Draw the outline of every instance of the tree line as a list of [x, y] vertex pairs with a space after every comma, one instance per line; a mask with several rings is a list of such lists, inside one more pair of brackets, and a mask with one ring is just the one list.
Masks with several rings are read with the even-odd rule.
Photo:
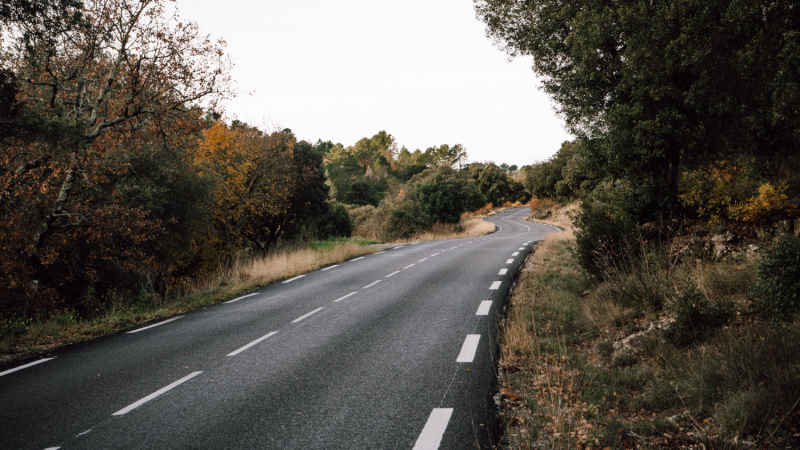
[[350, 236], [354, 226], [350, 211], [365, 206], [391, 212], [400, 235], [441, 222], [457, 222], [463, 212], [479, 208], [487, 202], [517, 201], [524, 189], [493, 164], [469, 164], [463, 145], [443, 145], [410, 152], [385, 131], [347, 146], [326, 141], [311, 143], [299, 140], [290, 129], [266, 130], [236, 120], [226, 121], [221, 113], [225, 101], [232, 97], [230, 67], [224, 44], [201, 34], [196, 24], [184, 21], [162, 0], [3, 0], [0, 9], [0, 319], [44, 317], [66, 307], [87, 318], [111, 304], [127, 304], [140, 292], [165, 296], [179, 292], [183, 283], [213, 271], [241, 255], [269, 252], [281, 243]]
[[475, 3], [477, 16], [486, 23], [487, 35], [511, 56], [532, 55], [534, 71], [543, 79], [543, 89], [555, 102], [557, 111], [576, 140], [564, 144], [552, 159], [522, 169], [528, 174], [527, 188], [539, 198], [584, 198], [584, 209], [611, 207], [614, 215], [642, 223], [666, 216], [704, 217], [713, 221], [747, 222], [784, 220], [800, 201], [800, 111], [796, 106], [800, 97], [800, 9], [792, 2], [712, 0], [655, 1], [642, 3], [535, 0], [480, 0]]

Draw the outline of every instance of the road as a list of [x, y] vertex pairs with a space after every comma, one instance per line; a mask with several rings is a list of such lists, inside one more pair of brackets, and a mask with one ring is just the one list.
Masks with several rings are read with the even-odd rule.
[[243, 297], [69, 347], [0, 370], [0, 449], [449, 449], [490, 448], [496, 423], [494, 399], [497, 319], [514, 276], [533, 243], [555, 228], [523, 221], [529, 208], [514, 208], [487, 219], [499, 225], [496, 233], [476, 238], [424, 242], [400, 246], [265, 286]]

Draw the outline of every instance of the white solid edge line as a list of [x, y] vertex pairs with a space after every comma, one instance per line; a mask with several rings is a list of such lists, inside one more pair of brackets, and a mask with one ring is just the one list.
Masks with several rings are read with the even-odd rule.
[[356, 294], [358, 292], [352, 292], [348, 294], [335, 300], [334, 301], [334, 302], [338, 302], [347, 298], [351, 296]]
[[476, 313], [476, 315], [484, 315], [482, 316], [488, 315], [492, 305], [492, 301], [488, 300], [484, 301], [482, 301]]
[[424, 258], [420, 260], [417, 262], [422, 262], [428, 259], [429, 258]]
[[519, 252], [515, 252], [511, 254], [513, 255], [511, 256], [518, 256], [519, 254]]
[[508, 270], [509, 269], [504, 268], [500, 270], [498, 275], [503, 275], [507, 274]]
[[476, 353], [480, 338], [480, 334], [471, 334], [467, 336], [461, 350], [457, 358], [456, 362], [461, 363], [469, 363], [473, 362]]
[[250, 294], [236, 298], [235, 299], [224, 302], [226, 304], [232, 303], [252, 296], [258, 295], [258, 293], [252, 293], [254, 294]]
[[290, 283], [291, 282], [301, 278], [305, 276], [306, 275], [301, 275], [297, 276], [288, 280], [283, 281], [282, 284]]
[[253, 346], [274, 335], [277, 334], [277, 331], [273, 331], [262, 337], [255, 340], [225, 356], [234, 356]]
[[292, 323], [296, 323], [303, 320], [308, 317], [324, 309], [324, 307], [320, 307], [292, 321]]
[[356, 261], [366, 258], [362, 256], [363, 257], [356, 258], [352, 260], [351, 259], [351, 263], [352, 261]]
[[385, 278], [388, 278], [398, 273], [400, 273], [399, 269], [398, 271], [396, 271], [386, 276]]
[[202, 371], [196, 371], [178, 380], [163, 388], [116, 412], [111, 415], [115, 416], [119, 415], [123, 415], [132, 410], [151, 400], [172, 389], [198, 375], [202, 373]]
[[374, 282], [369, 284], [369, 285], [363, 287], [364, 289], [365, 287], [365, 289], [375, 285], [379, 283], [382, 280], [378, 280]]
[[489, 289], [492, 290], [498, 290], [502, 283], [502, 281], [494, 281], [490, 287]]
[[334, 265], [320, 270], [324, 271], [332, 269], [339, 266], [338, 264], [336, 265]]
[[155, 327], [177, 320], [185, 316], [180, 316], [170, 319], [145, 327], [135, 330], [127, 332], [127, 334], [131, 334], [146, 330]]
[[453, 408], [434, 408], [426, 423], [415, 444], [412, 450], [437, 450], [441, 442], [444, 433], [448, 425], [451, 416], [453, 412]]
[[416, 263], [413, 263], [409, 265], [404, 267], [403, 269], [407, 269], [411, 267], [416, 265]]
[[53, 359], [55, 358], [46, 358], [37, 361], [20, 366], [13, 369], [10, 369], [3, 372], [0, 372], [0, 376], [2, 376], [24, 369]]

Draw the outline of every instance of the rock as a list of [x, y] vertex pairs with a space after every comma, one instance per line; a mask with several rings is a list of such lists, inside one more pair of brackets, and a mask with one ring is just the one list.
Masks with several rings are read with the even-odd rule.
[[728, 244], [736, 239], [736, 235], [729, 231], [727, 231], [724, 233], [715, 235], [711, 239], [712, 243], [717, 244]]
[[782, 220], [773, 224], [773, 228], [776, 234], [790, 234], [792, 229], [792, 222], [789, 220]]
[[766, 227], [757, 230], [757, 235], [759, 239], [764, 240], [770, 240], [772, 239], [773, 235], [770, 228]]
[[792, 224], [793, 222], [793, 232], [794, 236], [796, 236], [800, 235], [800, 217], [793, 219]]

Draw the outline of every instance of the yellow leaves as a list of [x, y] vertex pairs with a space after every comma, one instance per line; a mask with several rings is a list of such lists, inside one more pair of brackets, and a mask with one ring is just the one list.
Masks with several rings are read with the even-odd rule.
[[759, 195], [752, 197], [741, 203], [730, 207], [730, 216], [735, 219], [747, 222], [755, 222], [777, 215], [793, 212], [798, 207], [789, 201], [788, 196], [784, 193], [787, 188], [786, 183], [780, 183], [777, 187], [773, 187], [770, 183], [766, 183], [758, 188]]

